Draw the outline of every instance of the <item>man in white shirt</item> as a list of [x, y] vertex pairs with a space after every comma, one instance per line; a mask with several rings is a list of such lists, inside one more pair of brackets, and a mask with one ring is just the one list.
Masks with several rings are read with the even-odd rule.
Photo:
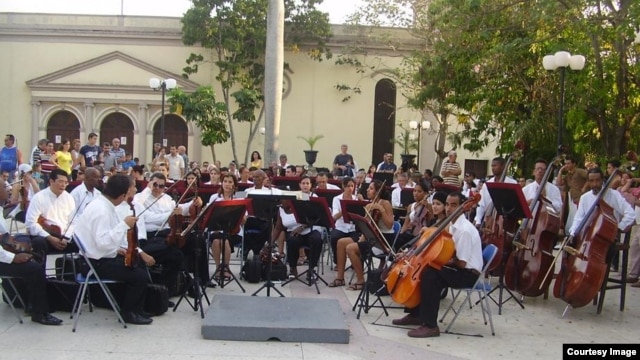
[[[548, 165], [546, 161], [541, 159], [538, 159], [535, 164], [533, 175], [535, 181], [529, 184], [522, 189], [526, 200], [530, 202], [533, 200], [541, 184]], [[553, 208], [559, 215], [562, 207], [562, 199], [560, 191], [557, 186], [552, 183], [546, 182], [543, 193], [542, 195], [551, 202]]]
[[104, 189], [103, 195], [91, 202], [87, 207], [79, 220], [74, 237], [83, 243], [86, 250], [86, 254], [98, 274], [102, 277], [125, 282], [125, 291], [124, 298], [120, 305], [123, 319], [127, 323], [141, 325], [151, 324], [152, 319], [146, 317], [143, 308], [148, 280], [147, 272], [143, 268], [136, 266], [125, 266], [124, 259], [126, 254], [127, 234], [128, 230], [136, 225], [137, 218], [133, 216], [127, 216], [121, 221], [115, 207], [126, 201], [128, 193], [131, 187], [135, 187], [135, 183], [127, 176], [118, 174], [109, 177]]
[[336, 190], [340, 190], [340, 187], [337, 186], [333, 184], [328, 183], [328, 174], [325, 172], [320, 172], [316, 177], [316, 188], [321, 189]]
[[171, 146], [169, 154], [165, 156], [165, 159], [169, 165], [169, 171], [168, 178], [176, 181], [181, 179], [184, 175], [185, 169], [185, 165], [183, 157], [178, 154], [176, 146]]
[[[408, 337], [437, 337], [440, 333], [437, 324], [437, 318], [441, 299], [440, 294], [445, 287], [458, 288], [464, 288], [473, 286], [477, 280], [483, 265], [481, 239], [473, 224], [466, 219], [463, 213], [460, 213], [456, 219], [452, 220], [449, 231], [452, 235], [455, 245], [455, 255], [440, 271], [427, 265], [421, 275], [420, 288], [421, 302], [415, 309], [409, 309], [409, 314], [402, 318], [393, 320], [393, 325], [419, 325], [419, 327], [408, 332]], [[447, 196], [445, 209], [448, 217], [464, 202], [464, 197], [458, 192], [453, 192]]]
[[397, 177], [397, 186], [393, 190], [391, 196], [391, 203], [394, 208], [399, 208], [403, 206], [407, 206], [410, 204], [401, 204], [401, 193], [403, 188], [407, 187], [408, 177], [406, 173], [400, 173]]
[[[67, 173], [60, 169], [55, 169], [50, 173], [49, 183], [49, 187], [35, 194], [30, 201], [25, 220], [25, 224], [28, 232], [32, 237], [32, 246], [35, 251], [47, 254], [53, 252], [77, 252], [78, 248], [71, 240], [74, 230], [74, 223], [77, 209], [73, 197], [65, 191], [68, 181]], [[48, 233], [38, 221], [41, 216], [49, 223], [58, 227], [59, 231]]]
[[96, 168], [90, 167], [85, 169], [85, 177], [83, 182], [71, 191], [71, 195], [74, 199], [78, 212], [76, 216], [80, 216], [88, 204], [102, 194], [97, 188], [101, 181], [101, 176], [99, 171]]
[[[483, 186], [480, 192], [481, 198], [476, 210], [475, 223], [476, 227], [480, 227], [484, 220], [485, 212], [488, 207], [493, 205], [487, 186]], [[492, 160], [491, 167], [493, 177], [486, 182], [499, 182], [499, 180], [505, 170], [506, 160], [501, 157], [497, 157]], [[509, 176], [506, 176], [504, 182], [507, 183], [517, 183], [516, 180]]]
[[[568, 235], [576, 236], [577, 232], [592, 206], [595, 202], [598, 194], [602, 188], [604, 181], [604, 176], [600, 168], [594, 168], [588, 171], [588, 184], [591, 190], [583, 194], [580, 198], [577, 211], [575, 215], [574, 220]], [[613, 208], [615, 217], [618, 222], [618, 228], [622, 231], [629, 231], [635, 221], [635, 212], [618, 191], [610, 189], [605, 192], [602, 200]]]

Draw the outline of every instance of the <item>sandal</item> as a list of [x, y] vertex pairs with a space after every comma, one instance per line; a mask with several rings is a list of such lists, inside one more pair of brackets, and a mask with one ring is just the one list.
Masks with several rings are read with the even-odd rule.
[[299, 257], [298, 262], [297, 260], [297, 265], [300, 266], [304, 265], [307, 261], [307, 258], [305, 257]]
[[364, 283], [357, 283], [350, 285], [347, 289], [351, 291], [359, 291], [363, 289], [364, 285]]
[[344, 279], [337, 279], [337, 278], [333, 280], [334, 281], [330, 283], [329, 282], [328, 287], [338, 287], [345, 286], [345, 283]]
[[232, 278], [232, 274], [230, 272], [226, 272], [226, 270], [224, 274], [224, 279], [227, 280], [231, 280]]

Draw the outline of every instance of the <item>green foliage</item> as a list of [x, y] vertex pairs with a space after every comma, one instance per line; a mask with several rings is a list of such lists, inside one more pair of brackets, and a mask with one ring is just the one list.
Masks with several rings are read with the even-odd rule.
[[400, 134], [398, 134], [396, 138], [389, 139], [391, 143], [400, 145], [403, 150], [402, 154], [411, 154], [411, 152], [419, 150], [418, 147], [418, 143], [417, 139], [413, 139], [411, 135], [411, 130], [402, 123], [398, 123], [398, 126], [401, 130]]
[[306, 137], [298, 136], [298, 138], [304, 140], [309, 146], [309, 150], [314, 150], [314, 147], [316, 142], [325, 137], [322, 135], [315, 135], [317, 136], [312, 136]]
[[[247, 161], [251, 142], [261, 120], [255, 115], [263, 113], [264, 58], [266, 45], [268, 0], [192, 0], [193, 5], [184, 15], [182, 20], [183, 42], [187, 45], [199, 45], [212, 51], [201, 54], [191, 54], [184, 69], [184, 76], [189, 76], [197, 72], [201, 66], [208, 63], [216, 66], [217, 70], [215, 78], [222, 88], [222, 102], [225, 106], [226, 120], [230, 135], [234, 159], [238, 159], [236, 151], [233, 120], [250, 123], [249, 136], [245, 157]], [[331, 35], [327, 14], [315, 9], [318, 0], [285, 0], [285, 48], [296, 53], [305, 48], [309, 57], [318, 61], [331, 58], [332, 54], [324, 44]]]

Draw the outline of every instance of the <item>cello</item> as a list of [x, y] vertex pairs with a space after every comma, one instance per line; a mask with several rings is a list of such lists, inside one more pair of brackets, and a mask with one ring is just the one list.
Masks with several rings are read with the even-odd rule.
[[523, 295], [535, 297], [544, 293], [549, 286], [551, 278], [547, 277], [543, 283], [544, 275], [553, 263], [553, 250], [561, 224], [559, 215], [543, 195], [544, 190], [551, 172], [558, 166], [560, 158], [556, 158], [547, 168], [535, 196], [531, 201], [530, 210], [533, 215], [532, 219], [524, 219], [513, 239], [513, 249], [505, 265], [504, 275], [505, 285], [508, 289], [519, 292]]
[[421, 275], [427, 265], [439, 270], [452, 258], [455, 252], [455, 245], [451, 234], [446, 229], [450, 223], [477, 204], [480, 199], [480, 194], [474, 194], [435, 228], [430, 228], [411, 241], [413, 245], [404, 256], [396, 258], [383, 278], [389, 293], [394, 301], [408, 308], [414, 308], [421, 303], [420, 287]]
[[[499, 215], [492, 201], [488, 206], [485, 212], [485, 216], [481, 228], [481, 235], [483, 243], [483, 248], [489, 244], [493, 244], [499, 249], [496, 255], [487, 269], [495, 276], [499, 276], [503, 274], [504, 266], [504, 261], [509, 254], [511, 249], [506, 233], [508, 232], [513, 233], [516, 229], [517, 224], [515, 220]], [[519, 156], [517, 151], [510, 155], [505, 164], [502, 174], [497, 182], [504, 182], [506, 178], [509, 166], [515, 157]], [[520, 144], [515, 144], [519, 148]]]
[[617, 172], [616, 168], [597, 195], [594, 203], [588, 211], [575, 232], [575, 236], [568, 236], [563, 243], [559, 254], [563, 256], [561, 267], [554, 286], [554, 296], [561, 299], [574, 308], [583, 306], [591, 302], [600, 290], [608, 267], [607, 256], [610, 247], [615, 240], [618, 230], [618, 224], [614, 215], [612, 207], [602, 200]]

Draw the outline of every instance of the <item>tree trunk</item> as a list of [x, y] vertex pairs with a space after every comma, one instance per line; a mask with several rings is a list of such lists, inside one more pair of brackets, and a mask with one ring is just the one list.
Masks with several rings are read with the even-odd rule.
[[284, 0], [269, 0], [268, 4], [267, 21], [267, 34], [265, 64], [265, 108], [266, 112], [265, 127], [265, 150], [264, 163], [269, 165], [272, 161], [277, 160], [279, 148], [279, 134], [283, 84], [284, 48]]

